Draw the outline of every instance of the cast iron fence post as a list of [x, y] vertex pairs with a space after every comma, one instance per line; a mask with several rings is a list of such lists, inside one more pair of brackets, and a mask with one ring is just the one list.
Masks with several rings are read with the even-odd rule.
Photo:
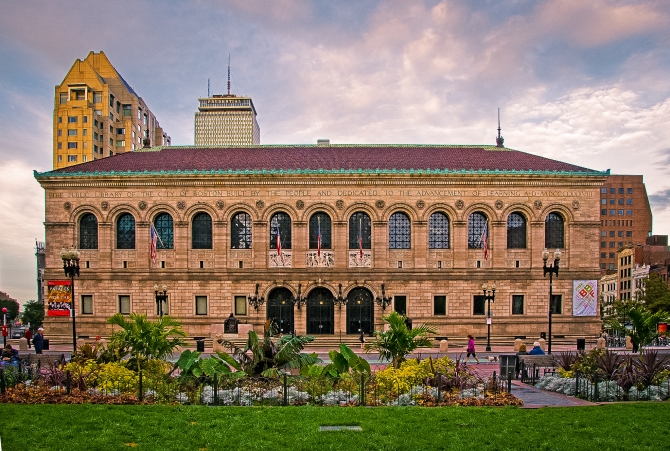
[[287, 374], [285, 371], [283, 375], [284, 376], [283, 383], [283, 397], [284, 397], [283, 401], [283, 405], [286, 406], [288, 405], [288, 393], [287, 378]]
[[69, 395], [71, 394], [71, 373], [68, 369], [68, 371], [66, 371], [66, 394]]
[[144, 395], [143, 384], [143, 374], [141, 370], [139, 372], [139, 401], [142, 402], [143, 400]]
[[360, 397], [360, 401], [359, 405], [364, 407], [366, 405], [365, 400], [365, 373], [361, 373], [361, 384]]
[[441, 375], [439, 371], [436, 373], [437, 381], [437, 403], [439, 404], [441, 396]]
[[598, 402], [598, 377], [596, 372], [593, 377], [593, 387], [594, 393], [593, 398], [593, 402]]
[[0, 392], [1, 394], [5, 394], [6, 386], [4, 369], [0, 369]]
[[507, 392], [511, 394], [512, 376], [512, 372], [510, 371], [508, 371], [507, 388]]
[[214, 391], [213, 395], [213, 399], [214, 405], [218, 405], [218, 378], [216, 374], [214, 374], [213, 379], [213, 389]]

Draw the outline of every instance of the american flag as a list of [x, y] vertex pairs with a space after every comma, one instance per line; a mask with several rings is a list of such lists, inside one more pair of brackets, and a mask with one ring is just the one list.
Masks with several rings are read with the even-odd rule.
[[155, 265], [156, 267], [157, 248], [158, 235], [156, 230], [153, 224], [151, 224], [150, 229], [150, 236], [151, 240], [150, 245], [150, 258], [154, 267]]
[[277, 255], [281, 257], [281, 247], [280, 232], [278, 224], [277, 223], [276, 230], [276, 247]]
[[360, 257], [362, 260], [363, 256], [363, 247], [362, 228], [362, 220], [363, 219], [359, 218], [359, 235], [358, 237], [359, 241], [359, 245]]
[[317, 256], [320, 257], [321, 245], [322, 237], [320, 227], [320, 217], [317, 217], [318, 225], [317, 245]]
[[480, 242], [483, 246], [484, 258], [486, 261], [488, 258], [488, 220], [485, 224], [482, 234], [480, 238]]

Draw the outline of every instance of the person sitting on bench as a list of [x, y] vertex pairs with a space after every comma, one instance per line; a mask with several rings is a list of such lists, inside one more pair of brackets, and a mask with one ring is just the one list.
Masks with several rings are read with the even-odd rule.
[[545, 352], [541, 349], [540, 344], [539, 342], [534, 342], [533, 347], [533, 349], [527, 354], [530, 355], [545, 355]]

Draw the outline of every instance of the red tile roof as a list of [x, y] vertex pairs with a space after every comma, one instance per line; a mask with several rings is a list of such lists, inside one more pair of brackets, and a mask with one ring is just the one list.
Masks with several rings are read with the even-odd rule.
[[375, 170], [404, 172], [410, 170], [471, 171], [497, 171], [565, 172], [593, 174], [597, 171], [519, 151], [491, 146], [388, 145], [342, 145], [320, 146], [309, 145], [281, 146], [264, 145], [244, 147], [210, 147], [174, 146], [125, 153], [53, 171], [42, 175], [55, 175], [121, 172], [224, 171], [256, 171], [265, 170], [302, 171], [324, 170], [328, 171]]

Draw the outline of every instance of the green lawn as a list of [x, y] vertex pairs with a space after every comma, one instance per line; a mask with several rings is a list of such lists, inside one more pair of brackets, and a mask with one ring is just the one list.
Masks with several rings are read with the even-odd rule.
[[[628, 403], [591, 407], [547, 408], [543, 409], [451, 407], [441, 408], [277, 407], [259, 408], [237, 407], [174, 406], [36, 405], [0, 405], [2, 451], [25, 450], [181, 450], [439, 450], [633, 450], [666, 449], [670, 443], [670, 435], [666, 420], [670, 415], [670, 403]], [[363, 431], [319, 432], [320, 425], [360, 425]]]

